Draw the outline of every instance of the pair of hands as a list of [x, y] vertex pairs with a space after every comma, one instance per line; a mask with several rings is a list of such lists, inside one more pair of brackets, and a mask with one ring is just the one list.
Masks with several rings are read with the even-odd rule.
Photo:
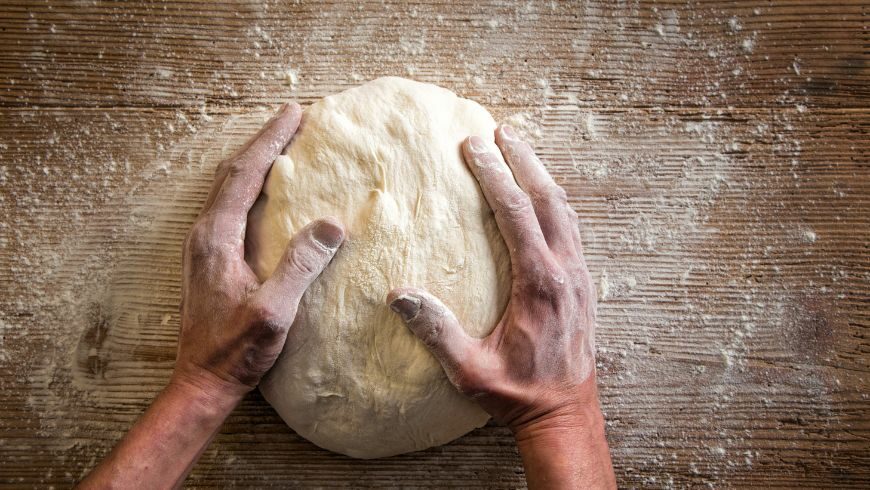
[[[455, 387], [475, 400], [499, 422], [517, 431], [547, 418], [572, 416], [597, 400], [594, 388], [594, 352], [595, 292], [582, 254], [576, 214], [569, 206], [564, 190], [556, 185], [529, 145], [519, 139], [510, 126], [499, 126], [494, 137], [508, 167], [475, 135], [462, 143], [462, 153], [490, 205], [510, 253], [512, 268], [512, 291], [504, 316], [488, 337], [479, 340], [468, 336], [448, 307], [421, 289], [402, 288], [391, 291], [386, 300], [437, 358]], [[260, 192], [272, 163], [291, 139], [301, 120], [301, 107], [288, 104], [244, 147], [219, 165], [214, 185], [184, 244], [181, 332], [173, 382], [193, 385], [215, 394], [239, 399], [255, 387], [280, 355], [303, 293], [329, 263], [346, 236], [341, 224], [330, 218], [314, 221], [294, 236], [273, 276], [261, 284], [244, 260], [244, 244], [247, 215]]]
[[[508, 165], [487, 150], [482, 139], [473, 136], [463, 143], [462, 152], [493, 210], [512, 260], [512, 293], [503, 318], [488, 337], [478, 340], [467, 335], [449, 308], [423, 290], [402, 288], [390, 292], [387, 301], [439, 360], [453, 384], [514, 431], [530, 488], [616, 488], [595, 388], [593, 338], [595, 302], [591, 280], [583, 259], [575, 215], [568, 205], [564, 191], [554, 183], [530, 147], [518, 139], [507, 125], [497, 129], [495, 139]], [[346, 237], [341, 224], [328, 218], [312, 222], [292, 238], [277, 269], [270, 278], [261, 284], [245, 262], [244, 248], [247, 214], [259, 195], [271, 164], [291, 139], [301, 120], [301, 107], [288, 104], [245, 146], [221, 164], [205, 205], [184, 243], [181, 324], [178, 355], [172, 380], [109, 455], [81, 482], [81, 488], [178, 488], [241, 398], [256, 386], [281, 353], [303, 293], [329, 263]]]

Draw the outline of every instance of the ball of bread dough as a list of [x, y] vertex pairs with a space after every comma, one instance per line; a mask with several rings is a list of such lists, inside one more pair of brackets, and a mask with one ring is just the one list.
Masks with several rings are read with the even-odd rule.
[[479, 134], [499, 154], [493, 143], [494, 120], [484, 108], [443, 88], [389, 76], [323, 99], [309, 107], [287, 152], [275, 161], [260, 198], [251, 213], [248, 231], [248, 261], [261, 280], [271, 275], [292, 235], [310, 221], [332, 215], [345, 225], [348, 238], [326, 270], [305, 293], [282, 355], [260, 385], [263, 395], [293, 430], [321, 447], [357, 458], [383, 457], [444, 444], [487, 422], [489, 415], [451, 386], [438, 362], [384, 301], [389, 291], [397, 286], [425, 287], [451, 308], [471, 336], [484, 337], [495, 326], [505, 308], [510, 288], [510, 261], [492, 212], [461, 155], [460, 144], [468, 135]]

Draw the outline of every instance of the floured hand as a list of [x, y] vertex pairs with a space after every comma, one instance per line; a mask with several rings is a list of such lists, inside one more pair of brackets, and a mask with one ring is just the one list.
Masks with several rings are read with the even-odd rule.
[[428, 293], [417, 289], [400, 288], [391, 292], [388, 301], [441, 362], [450, 380], [464, 393], [473, 398], [499, 422], [514, 427], [560, 412], [583, 400], [581, 387], [594, 373], [593, 336], [596, 304], [593, 286], [582, 255], [576, 214], [569, 206], [564, 190], [555, 184], [528, 144], [518, 140], [510, 128], [503, 126], [496, 131], [496, 140], [509, 166], [487, 150], [482, 139], [473, 136], [463, 144], [463, 153], [494, 212], [511, 257], [513, 282], [511, 297], [502, 319], [487, 338], [477, 339], [468, 336], [448, 308]]
[[261, 284], [244, 260], [244, 243], [248, 212], [260, 193], [271, 164], [289, 142], [300, 123], [301, 109], [296, 103], [286, 106], [250, 141], [234, 155], [219, 165], [216, 178], [203, 210], [185, 240], [183, 252], [183, 280], [179, 350], [173, 380], [236, 393], [243, 394], [256, 386], [281, 352], [301, 298], [307, 288], [330, 261], [343, 240], [345, 234], [340, 224], [331, 219], [318, 220], [303, 228], [293, 237], [273, 275]]
[[507, 164], [489, 151], [481, 138], [472, 136], [463, 143], [462, 152], [493, 211], [510, 254], [512, 269], [512, 292], [503, 317], [488, 337], [479, 340], [468, 335], [448, 307], [427, 292], [409, 287], [392, 290], [386, 300], [441, 362], [449, 379], [460, 391], [474, 399], [499, 422], [508, 425], [516, 434], [530, 484], [538, 487], [563, 486], [572, 487], [611, 486], [614, 482], [595, 385], [594, 340], [596, 298], [593, 286], [582, 252], [576, 213], [570, 208], [565, 191], [554, 182], [530, 146], [520, 140], [509, 126], [497, 128], [495, 138]]
[[286, 106], [246, 145], [218, 167], [216, 178], [203, 210], [185, 240], [183, 252], [183, 279], [179, 349], [175, 368], [170, 382], [117, 446], [80, 484], [80, 488], [180, 488], [184, 479], [226, 418], [246, 393], [253, 389], [281, 352], [302, 294], [330, 261], [343, 240], [344, 232], [339, 224], [329, 220], [319, 220], [302, 229], [288, 244], [284, 258], [270, 279], [261, 284], [244, 261], [244, 241], [248, 211], [256, 200], [273, 161], [290, 140], [299, 124], [302, 108], [294, 104]]

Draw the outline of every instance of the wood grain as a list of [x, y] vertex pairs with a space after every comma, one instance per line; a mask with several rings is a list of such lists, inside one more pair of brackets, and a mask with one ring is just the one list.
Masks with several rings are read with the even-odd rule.
[[[626, 487], [791, 487], [866, 488], [870, 483], [870, 361], [870, 152], [868, 141], [866, 4], [760, 3], [747, 2], [503, 4], [474, 7], [470, 2], [271, 4], [246, 3], [78, 4], [6, 2], [0, 9], [0, 366], [0, 484], [11, 487], [68, 486], [82, 477], [129, 427], [168, 378], [175, 352], [181, 240], [205, 197], [215, 164], [262, 124], [270, 104], [292, 98], [308, 102], [381, 73], [399, 74], [436, 82], [481, 102], [531, 135], [540, 154], [580, 215], [587, 260], [601, 291], [598, 339], [601, 394], [619, 482]], [[522, 469], [509, 431], [490, 425], [441, 448], [381, 460], [359, 461], [322, 451], [294, 434], [256, 393], [235, 411], [187, 481], [191, 487], [346, 486], [523, 487]], [[285, 74], [288, 67], [300, 71], [295, 88]]]
[[[306, 102], [365, 80], [388, 74], [405, 74], [487, 99], [491, 105], [538, 105], [546, 96], [539, 79], [557, 91], [574, 91], [582, 105], [614, 107], [661, 106], [713, 106], [772, 107], [800, 104], [837, 107], [863, 107], [867, 104], [870, 69], [867, 65], [866, 1], [824, 2], [611, 2], [602, 0], [585, 2], [396, 2], [392, 1], [271, 3], [249, 2], [152, 2], [107, 4], [6, 2], [0, 26], [0, 102], [10, 105], [112, 106], [170, 106], [271, 104], [294, 97]], [[299, 86], [287, 83], [287, 69], [298, 70]]]

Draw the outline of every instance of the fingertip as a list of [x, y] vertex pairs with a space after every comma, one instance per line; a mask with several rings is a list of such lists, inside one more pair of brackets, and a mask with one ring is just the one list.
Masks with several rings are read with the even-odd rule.
[[301, 112], [301, 106], [293, 100], [289, 102], [285, 102], [281, 104], [276, 114], [277, 116], [299, 112]]
[[488, 150], [486, 143], [480, 136], [474, 135], [470, 135], [465, 141], [465, 146], [469, 152], [473, 154], [477, 154], [486, 153]]
[[436, 297], [421, 289], [416, 288], [400, 287], [390, 291], [387, 296], [387, 302], [392, 310], [400, 316], [408, 329], [429, 349], [447, 371], [448, 377], [455, 369], [469, 347], [473, 346], [473, 339], [467, 335], [454, 314]]
[[335, 218], [330, 216], [314, 221], [311, 233], [313, 239], [325, 248], [334, 251], [342, 244], [345, 238], [345, 233], [342, 223]]
[[426, 294], [422, 290], [411, 287], [399, 287], [391, 290], [387, 295], [386, 302], [394, 312], [400, 314], [405, 321], [415, 318], [419, 312], [423, 307], [423, 305], [426, 300]]
[[468, 136], [461, 142], [460, 147], [461, 152], [467, 161], [471, 158], [472, 153], [470, 149], [469, 148], [469, 141], [471, 137], [472, 136]]
[[295, 117], [301, 116], [303, 111], [301, 105], [294, 101], [283, 104], [284, 108], [283, 113], [289, 114]]
[[494, 130], [494, 135], [496, 143], [499, 147], [503, 147], [509, 144], [514, 144], [522, 141], [515, 131], [513, 127], [507, 124], [501, 124]]
[[463, 142], [462, 147], [463, 156], [467, 165], [471, 168], [472, 172], [479, 178], [479, 174], [482, 169], [489, 169], [493, 168], [498, 169], [499, 165], [499, 159], [497, 155], [498, 150], [493, 148], [481, 137], [476, 135], [468, 136]]
[[392, 303], [396, 299], [401, 296], [412, 296], [417, 297], [422, 299], [424, 296], [424, 292], [416, 288], [410, 287], [398, 287], [393, 289], [388, 293], [386, 301], [387, 304]]
[[501, 124], [499, 128], [501, 134], [504, 138], [516, 141], [520, 140], [520, 138], [513, 127], [508, 124]]
[[414, 319], [419, 313], [422, 307], [422, 299], [415, 295], [404, 293], [396, 295], [392, 300], [389, 300], [389, 305], [392, 310], [400, 315], [405, 322], [408, 322]]
[[327, 215], [317, 219], [313, 223], [319, 224], [323, 223], [332, 226], [341, 230], [342, 234], [346, 233], [345, 232], [344, 226], [341, 220], [336, 217], [331, 215]]
[[290, 129], [292, 137], [292, 132], [295, 132], [301, 120], [302, 110], [301, 106], [295, 102], [287, 102], [282, 105], [269, 122], [278, 127]]
[[388, 292], [385, 302], [388, 305], [392, 304], [398, 297], [402, 295], [402, 293], [405, 288], [396, 288]]

